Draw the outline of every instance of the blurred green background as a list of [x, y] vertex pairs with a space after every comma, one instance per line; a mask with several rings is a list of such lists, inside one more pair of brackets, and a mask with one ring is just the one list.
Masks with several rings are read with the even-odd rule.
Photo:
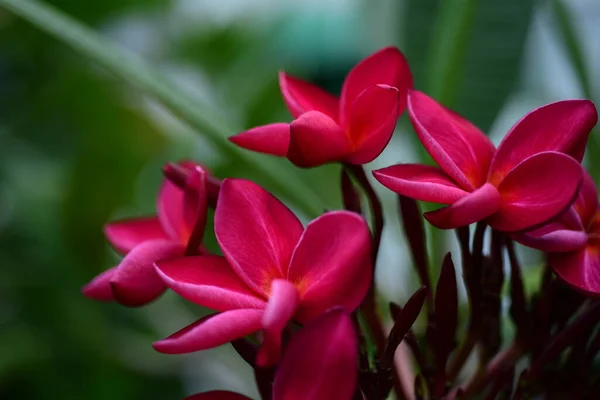
[[[45, 2], [100, 32], [102, 36], [144, 60], [169, 82], [168, 90], [181, 91], [197, 105], [197, 111], [214, 122], [221, 137], [210, 136], [193, 121], [177, 118], [149, 91], [140, 90], [3, 7], [0, 3], [0, 399], [177, 399], [194, 392], [214, 388], [227, 388], [254, 395], [250, 372], [228, 347], [188, 356], [168, 356], [155, 353], [149, 344], [194, 320], [199, 312], [169, 294], [147, 308], [135, 309], [91, 302], [80, 295], [81, 286], [118, 260], [103, 239], [102, 225], [113, 218], [152, 214], [163, 162], [191, 158], [206, 164], [218, 177], [243, 176], [257, 181], [279, 195], [307, 220], [320, 210], [340, 207], [338, 190], [339, 168], [333, 165], [313, 170], [295, 170], [286, 161], [260, 156], [251, 158], [224, 142], [226, 136], [259, 124], [289, 120], [278, 90], [277, 70], [284, 69], [337, 93], [348, 69], [363, 57], [386, 45], [397, 45], [407, 54], [418, 87], [472, 120], [497, 143], [512, 123], [533, 107], [564, 98], [599, 96], [600, 90], [600, 3], [594, 0], [548, 1], [518, 0], [380, 0], [282, 1], [272, 0], [54, 0]], [[381, 191], [389, 215], [377, 274], [383, 297], [402, 302], [416, 285], [407, 258], [395, 212], [394, 195]], [[423, 158], [404, 117], [389, 148], [369, 169]], [[599, 177], [598, 137], [592, 136], [586, 160], [594, 176]]]

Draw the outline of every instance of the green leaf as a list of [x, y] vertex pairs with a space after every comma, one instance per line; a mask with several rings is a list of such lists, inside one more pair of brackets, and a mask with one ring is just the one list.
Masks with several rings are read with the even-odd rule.
[[[581, 88], [586, 98], [593, 100], [593, 95], [587, 66], [582, 47], [578, 38], [576, 30], [573, 24], [573, 19], [570, 11], [567, 5], [561, 0], [552, 0], [553, 11], [557, 20], [560, 34], [571, 63], [574, 69]], [[597, 129], [595, 129], [590, 136], [590, 140], [587, 148], [588, 156], [586, 160], [588, 164], [590, 172], [596, 182], [600, 179], [600, 143], [597, 137]]]
[[207, 138], [216, 148], [231, 159], [246, 165], [259, 174], [266, 183], [277, 187], [278, 191], [288, 198], [307, 215], [314, 216], [322, 212], [321, 200], [311, 187], [300, 180], [294, 179], [294, 185], [290, 184], [290, 168], [275, 167], [267, 158], [256, 154], [240, 150], [227, 142], [226, 137], [238, 131], [226, 122], [226, 117], [204, 104], [200, 104], [151, 67], [132, 54], [122, 50], [87, 27], [65, 15], [45, 3], [31, 0], [0, 0], [1, 6], [20, 16], [66, 43], [83, 55], [105, 67], [117, 76], [156, 98], [170, 110]]

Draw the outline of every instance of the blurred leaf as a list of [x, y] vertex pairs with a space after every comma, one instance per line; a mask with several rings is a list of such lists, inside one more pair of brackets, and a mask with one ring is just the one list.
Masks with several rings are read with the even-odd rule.
[[236, 130], [229, 128], [224, 117], [214, 110], [200, 104], [180, 89], [174, 88], [172, 84], [146, 64], [131, 54], [123, 51], [76, 21], [43, 3], [31, 0], [0, 0], [0, 5], [19, 15], [59, 38], [86, 56], [102, 65], [121, 78], [156, 97], [172, 111], [181, 117], [209, 139], [212, 144], [225, 154], [261, 173], [263, 178], [274, 184], [309, 215], [318, 215], [322, 212], [318, 196], [308, 187], [299, 182], [295, 185], [288, 185], [289, 178], [283, 169], [265, 167], [260, 155], [244, 151], [228, 143], [225, 138]]
[[521, 68], [524, 48], [532, 18], [535, 0], [507, 0], [500, 2], [492, 0], [480, 0], [474, 18], [469, 46], [461, 69], [456, 72], [459, 80], [455, 100], [451, 104], [455, 110], [465, 116], [478, 127], [487, 133], [509, 96], [516, 86]]
[[488, 130], [501, 109], [514, 86], [519, 72], [523, 50], [532, 16], [534, 0], [509, 0], [502, 2], [491, 0], [408, 0], [405, 26], [406, 52], [411, 64], [417, 88], [424, 89], [437, 100], [464, 115], [484, 131]]
[[437, 353], [438, 368], [443, 371], [446, 367], [446, 361], [455, 344], [456, 330], [458, 322], [458, 307], [457, 284], [455, 268], [449, 251], [445, 257], [442, 266], [436, 289], [435, 300], [435, 341]]

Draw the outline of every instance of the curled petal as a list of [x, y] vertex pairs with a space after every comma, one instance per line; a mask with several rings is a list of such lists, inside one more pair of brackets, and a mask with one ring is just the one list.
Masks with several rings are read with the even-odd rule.
[[145, 241], [161, 239], [169, 239], [156, 216], [148, 218], [140, 218], [115, 221], [105, 225], [104, 230], [105, 236], [113, 247], [122, 254], [126, 254], [136, 246]]
[[406, 109], [406, 94], [409, 88], [413, 87], [413, 80], [408, 63], [403, 54], [396, 47], [386, 47], [364, 59], [351, 70], [346, 78], [342, 88], [340, 103], [340, 121], [343, 125], [350, 116], [352, 112], [352, 106], [360, 94], [366, 89], [371, 86], [381, 84], [397, 88], [400, 94], [399, 98], [397, 115], [399, 116]]
[[279, 72], [279, 83], [284, 100], [290, 112], [294, 118], [298, 118], [303, 113], [309, 111], [317, 111], [322, 113], [337, 121], [338, 117], [339, 101], [337, 97], [310, 83], [291, 76], [283, 72]]
[[497, 212], [499, 208], [501, 199], [497, 189], [493, 185], [485, 184], [485, 185], [457, 201], [451, 205], [435, 211], [425, 213], [424, 216], [431, 224], [440, 229], [452, 229], [468, 225], [485, 219]]
[[512, 127], [499, 146], [490, 167], [489, 181], [494, 184], [498, 184], [506, 174], [517, 165], [529, 157], [540, 152], [550, 151], [563, 152], [573, 157], [580, 162], [583, 157], [585, 148], [590, 131], [597, 121], [597, 112], [593, 103], [588, 100], [567, 100], [553, 103], [537, 108], [526, 115]]
[[535, 230], [525, 233], [516, 233], [511, 235], [512, 239], [526, 246], [547, 252], [565, 252], [576, 251], [585, 247], [588, 241], [588, 236], [586, 232], [582, 230], [573, 230], [569, 229], [562, 224], [557, 222], [553, 222]]
[[184, 217], [189, 237], [182, 238], [188, 249], [187, 254], [195, 254], [203, 239], [206, 222], [208, 207], [208, 202], [206, 184], [206, 173], [203, 168], [198, 166], [192, 169], [187, 180], [183, 200]]
[[318, 166], [330, 162], [343, 160], [352, 152], [353, 148], [352, 144], [349, 138], [336, 122], [325, 114], [315, 111], [310, 111], [303, 114], [297, 119], [292, 122], [290, 126], [290, 143], [287, 155], [288, 159], [296, 165], [305, 168]]
[[229, 138], [230, 141], [238, 146], [253, 151], [283, 157], [287, 154], [290, 140], [290, 125], [286, 123], [275, 123], [272, 124], [256, 127], [244, 132], [238, 134]]
[[101, 301], [114, 301], [114, 298], [110, 284], [110, 280], [111, 280], [117, 267], [113, 267], [103, 272], [95, 277], [95, 278], [82, 288], [82, 292], [85, 296], [94, 300]]
[[582, 180], [582, 169], [579, 163], [572, 158], [564, 154], [555, 152], [543, 152], [530, 157], [510, 171], [497, 187], [502, 199], [500, 209], [489, 221], [490, 226], [498, 230], [507, 232], [531, 229], [546, 223], [567, 209], [573, 202], [578, 193]]
[[573, 205], [573, 207], [579, 216], [582, 223], [586, 226], [591, 223], [598, 210], [599, 205], [598, 200], [598, 192], [592, 177], [587, 171], [583, 170], [583, 178], [582, 185], [579, 191], [579, 193]]
[[213, 314], [203, 318], [162, 340], [153, 343], [153, 347], [159, 352], [169, 354], [180, 354], [193, 352], [213, 348], [244, 337], [260, 330], [261, 326], [261, 322], [264, 311], [255, 309], [237, 309], [217, 314]]
[[219, 256], [203, 255], [204, 256], [185, 257], [174, 260], [160, 262], [156, 263], [156, 270], [166, 285], [178, 294], [190, 301], [213, 310], [222, 311], [241, 308], [249, 309], [254, 308], [261, 309], [266, 307], [266, 301], [257, 296], [235, 273], [225, 259]]
[[186, 397], [184, 400], [252, 400], [245, 396], [235, 393], [227, 391], [212, 391], [210, 392], [201, 393]]
[[357, 379], [357, 345], [356, 336], [352, 322], [347, 314], [338, 308], [326, 313], [310, 324], [302, 328], [292, 339], [287, 349], [275, 378], [273, 389], [273, 400], [350, 400], [355, 390]]
[[596, 244], [592, 244], [586, 248], [575, 252], [553, 253], [548, 254], [549, 265], [558, 276], [565, 282], [574, 288], [590, 296], [600, 296], [600, 247]]
[[291, 282], [281, 279], [277, 279], [273, 281], [270, 295], [268, 303], [264, 313], [262, 322], [263, 326], [264, 339], [262, 345], [259, 350], [257, 356], [256, 364], [262, 367], [276, 364], [279, 360], [281, 353], [281, 340], [282, 332], [295, 313], [300, 301], [300, 297], [297, 288]]
[[183, 243], [185, 238], [189, 237], [190, 233], [185, 221], [183, 202], [184, 194], [183, 190], [168, 180], [165, 180], [160, 191], [157, 203], [157, 210], [158, 218], [162, 227], [170, 239], [179, 240]]
[[253, 182], [241, 179], [225, 179], [222, 185], [215, 216], [215, 233], [223, 253], [238, 276], [257, 293], [266, 296], [273, 279], [284, 277], [284, 270], [288, 265], [295, 247], [303, 231], [302, 224], [289, 209], [271, 194]]
[[399, 100], [399, 91], [394, 87], [383, 85], [375, 85], [366, 89], [358, 96], [351, 109], [351, 115], [348, 116], [346, 129], [355, 149], [348, 159], [351, 164], [363, 164], [371, 161], [379, 155], [390, 141], [398, 118], [397, 112]]
[[486, 179], [489, 165], [495, 150], [490, 140], [477, 128], [468, 121], [457, 114], [447, 109], [425, 94], [415, 90], [410, 90], [408, 97], [408, 110], [411, 121], [420, 140], [427, 151], [445, 173], [466, 190], [471, 191], [483, 185]]
[[373, 173], [376, 179], [387, 188], [401, 195], [417, 200], [437, 203], [442, 204], [451, 204], [470, 194], [459, 187], [442, 171], [438, 168], [430, 166], [417, 164], [399, 164], [374, 171]]
[[180, 257], [183, 255], [185, 249], [183, 245], [174, 241], [156, 240], [154, 241], [147, 241], [141, 244], [128, 253], [118, 266], [110, 281], [114, 297], [120, 303], [127, 306], [139, 306], [147, 303], [158, 297], [164, 291], [166, 287], [162, 280], [156, 273], [153, 265], [155, 262]]
[[294, 253], [287, 276], [289, 281], [296, 283], [301, 293], [301, 302], [298, 317], [301, 321], [305, 322], [321, 314], [333, 306], [341, 306], [350, 313], [360, 304], [368, 289], [372, 272], [370, 257], [372, 244], [369, 229], [365, 220], [356, 213], [345, 211], [333, 211], [325, 214], [309, 223]]

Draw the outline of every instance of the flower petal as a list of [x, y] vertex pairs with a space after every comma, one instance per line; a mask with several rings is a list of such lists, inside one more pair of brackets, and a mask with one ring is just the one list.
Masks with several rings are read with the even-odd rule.
[[104, 232], [107, 239], [110, 243], [119, 253], [126, 254], [136, 246], [145, 241], [149, 240], [164, 239], [169, 239], [162, 227], [157, 217], [150, 217], [148, 218], [142, 218], [128, 219], [116, 221], [106, 224], [104, 228]]
[[451, 204], [468, 195], [469, 193], [460, 188], [443, 172], [438, 168], [430, 166], [417, 164], [400, 164], [377, 170], [373, 172], [376, 179], [387, 188], [394, 192], [413, 199], [442, 204]]
[[593, 103], [588, 100], [568, 100], [553, 103], [537, 108], [526, 115], [512, 127], [499, 146], [490, 167], [489, 181], [497, 185], [515, 166], [534, 154], [547, 151], [563, 152], [570, 155], [579, 161], [582, 160], [589, 133], [597, 121], [597, 112]]
[[577, 198], [573, 204], [573, 207], [580, 218], [584, 226], [586, 226], [590, 224], [594, 218], [598, 210], [599, 205], [598, 198], [598, 192], [592, 177], [587, 171], [583, 170], [583, 178], [582, 185], [579, 191]]
[[366, 221], [358, 214], [346, 211], [333, 211], [325, 214], [309, 223], [293, 255], [288, 273], [288, 280], [295, 283], [301, 294], [301, 301], [298, 317], [301, 322], [305, 322], [321, 314], [333, 306], [343, 306], [347, 312], [353, 311], [360, 303], [364, 297], [370, 284], [372, 269], [370, 257], [372, 245], [370, 232]]
[[388, 85], [397, 88], [399, 92], [398, 116], [406, 109], [406, 94], [409, 88], [413, 88], [413, 81], [409, 66], [407, 61], [403, 54], [395, 47], [386, 47], [364, 59], [349, 72], [342, 87], [340, 103], [340, 121], [343, 125], [352, 112], [352, 106], [360, 94], [366, 89], [371, 86], [379, 84]]
[[511, 238], [526, 246], [547, 252], [565, 252], [576, 251], [585, 247], [588, 241], [588, 236], [586, 232], [582, 230], [572, 230], [558, 222], [553, 222], [535, 230], [529, 232], [512, 234]]
[[105, 271], [98, 275], [82, 288], [82, 292], [85, 296], [94, 300], [101, 301], [114, 301], [114, 298], [110, 284], [110, 280], [111, 280], [117, 267], [113, 267]]
[[141, 244], [128, 253], [118, 266], [110, 281], [115, 299], [120, 303], [127, 306], [139, 306], [147, 303], [155, 299], [165, 290], [166, 286], [156, 273], [153, 265], [155, 262], [180, 257], [183, 255], [185, 249], [183, 245], [175, 241], [159, 240], [147, 241]]
[[498, 190], [502, 198], [500, 208], [496, 214], [490, 218], [489, 223], [495, 229], [506, 232], [530, 229], [546, 223], [567, 209], [573, 202], [578, 193], [582, 181], [583, 173], [580, 164], [572, 158], [562, 153], [554, 152], [542, 152], [528, 158], [508, 173], [498, 186]]
[[251, 400], [251, 399], [243, 395], [227, 391], [223, 391], [219, 390], [220, 391], [214, 391], [196, 394], [191, 396], [186, 397], [184, 400]]
[[497, 212], [501, 201], [498, 191], [493, 185], [485, 184], [480, 188], [460, 199], [451, 205], [434, 211], [425, 213], [424, 216], [431, 224], [440, 229], [452, 229], [468, 225], [485, 219]]
[[184, 215], [183, 200], [184, 194], [183, 190], [168, 180], [165, 180], [160, 190], [157, 203], [157, 210], [158, 218], [162, 227], [170, 239], [184, 241], [179, 238], [189, 237], [190, 232], [186, 225]]
[[281, 340], [282, 332], [295, 313], [300, 301], [300, 296], [298, 290], [295, 285], [286, 280], [281, 279], [277, 279], [273, 281], [269, 300], [262, 319], [264, 338], [263, 342], [259, 350], [257, 356], [256, 364], [261, 367], [273, 365], [277, 363], [281, 355]]
[[203, 239], [207, 216], [208, 205], [206, 181], [207, 175], [205, 170], [202, 167], [198, 166], [191, 170], [187, 179], [184, 191], [183, 204], [184, 218], [189, 236], [181, 238], [187, 247], [186, 254], [198, 254], [199, 248]]
[[290, 142], [287, 156], [289, 160], [297, 166], [306, 168], [318, 166], [333, 161], [340, 161], [347, 157], [352, 151], [352, 144], [350, 140], [339, 125], [332, 119], [325, 114], [315, 111], [310, 111], [303, 114], [297, 119], [292, 122], [290, 126]]
[[337, 97], [310, 83], [291, 76], [283, 72], [279, 72], [279, 83], [283, 97], [288, 109], [294, 118], [298, 118], [303, 113], [309, 111], [317, 111], [322, 113], [337, 121], [338, 117], [339, 101]]
[[347, 119], [347, 131], [355, 149], [347, 160], [354, 164], [363, 164], [371, 161], [379, 155], [390, 141], [395, 128], [398, 117], [397, 112], [399, 100], [399, 93], [397, 88], [386, 85], [374, 85], [366, 89], [358, 96], [351, 109], [351, 113]]
[[286, 123], [276, 123], [272, 124], [256, 127], [228, 138], [233, 143], [241, 147], [253, 151], [283, 157], [287, 155], [290, 138], [290, 125]]
[[354, 393], [357, 381], [357, 345], [356, 334], [350, 317], [340, 309], [335, 309], [325, 314], [310, 324], [302, 328], [292, 339], [287, 349], [275, 378], [273, 389], [273, 400], [351, 400]]
[[188, 300], [199, 305], [218, 311], [224, 311], [242, 308], [248, 309], [253, 308], [264, 309], [267, 301], [258, 297], [235, 273], [223, 257], [210, 255], [203, 256], [185, 257], [174, 260], [157, 262], [156, 270], [166, 285], [178, 294]]
[[576, 252], [554, 253], [549, 253], [548, 256], [549, 265], [558, 276], [569, 285], [589, 296], [600, 296], [600, 247], [596, 244]]
[[260, 330], [262, 318], [264, 311], [255, 309], [238, 309], [217, 314], [213, 314], [198, 321], [162, 340], [153, 343], [153, 347], [159, 352], [169, 354], [177, 354], [188, 353], [213, 348], [244, 337]]
[[495, 150], [493, 144], [478, 128], [462, 117], [452, 111], [447, 109], [425, 94], [415, 90], [410, 90], [408, 97], [408, 105], [409, 115], [413, 126], [420, 140], [427, 151], [445, 173], [466, 190], [471, 191], [483, 185], [487, 176], [488, 168]]
[[253, 182], [241, 179], [225, 179], [222, 185], [215, 216], [215, 233], [223, 253], [238, 276], [251, 288], [263, 296], [267, 296], [273, 278], [282, 278], [303, 230], [301, 222], [285, 205], [268, 192]]

